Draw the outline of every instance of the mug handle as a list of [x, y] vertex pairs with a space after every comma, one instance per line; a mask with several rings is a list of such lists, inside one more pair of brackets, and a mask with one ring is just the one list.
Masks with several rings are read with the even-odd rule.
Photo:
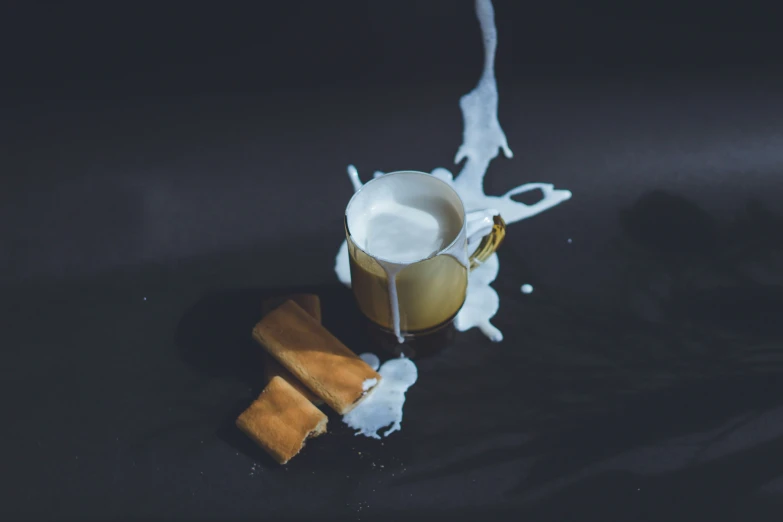
[[497, 251], [505, 236], [506, 225], [504, 221], [497, 211], [493, 210], [480, 210], [467, 213], [466, 218], [468, 225], [468, 246], [469, 250], [480, 238], [480, 242], [473, 252], [469, 257], [470, 267], [471, 271], [487, 260], [491, 255]]

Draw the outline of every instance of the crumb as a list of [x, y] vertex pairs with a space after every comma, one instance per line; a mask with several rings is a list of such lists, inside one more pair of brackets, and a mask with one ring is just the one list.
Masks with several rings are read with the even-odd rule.
[[569, 239], [568, 237], [567, 241], [570, 245], [572, 243], [572, 239], [570, 237]]

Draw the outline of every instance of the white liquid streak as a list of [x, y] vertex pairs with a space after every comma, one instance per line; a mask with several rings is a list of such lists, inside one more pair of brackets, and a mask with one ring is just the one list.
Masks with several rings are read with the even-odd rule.
[[[483, 73], [475, 89], [461, 98], [460, 103], [464, 123], [463, 142], [456, 153], [455, 162], [466, 161], [456, 180], [446, 168], [436, 168], [430, 174], [451, 184], [462, 198], [467, 212], [486, 209], [494, 209], [500, 214], [508, 225], [533, 216], [569, 199], [573, 196], [570, 191], [557, 189], [550, 183], [528, 183], [517, 187], [500, 196], [489, 196], [484, 193], [483, 182], [489, 164], [502, 150], [507, 158], [512, 158], [513, 154], [497, 118], [498, 96], [494, 70], [494, 61], [497, 44], [497, 34], [494, 18], [494, 10], [490, 0], [475, 0], [476, 12], [483, 36], [485, 56]], [[477, 326], [492, 341], [501, 341], [504, 335], [490, 323], [500, 306], [497, 292], [489, 285], [496, 279], [499, 268], [498, 256], [494, 253], [485, 263], [470, 273], [466, 302], [455, 319], [455, 327], [461, 332]], [[344, 241], [336, 258], [335, 271], [340, 281], [350, 287], [350, 272], [347, 246]], [[532, 206], [512, 200], [513, 196], [537, 189], [541, 190], [544, 197]], [[356, 168], [349, 165], [348, 172], [355, 190], [362, 186]], [[375, 171], [374, 177], [378, 177], [384, 173]]]
[[394, 333], [399, 343], [404, 343], [404, 338], [401, 333], [399, 307], [396, 283], [396, 277], [398, 273], [408, 265], [404, 264], [391, 263], [378, 260], [379, 265], [383, 268], [386, 274], [388, 283], [389, 304], [392, 316], [392, 321]]

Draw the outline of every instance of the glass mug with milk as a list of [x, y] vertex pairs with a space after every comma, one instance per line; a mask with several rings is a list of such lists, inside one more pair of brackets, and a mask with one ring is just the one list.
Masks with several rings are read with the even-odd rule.
[[376, 327], [395, 336], [398, 342], [431, 334], [450, 324], [465, 302], [469, 271], [489, 257], [497, 249], [505, 234], [505, 224], [495, 211], [489, 209], [467, 213], [457, 192], [445, 182], [427, 173], [412, 171], [400, 171], [383, 175], [368, 182], [353, 195], [346, 208], [345, 225], [350, 263], [352, 289], [360, 311]]

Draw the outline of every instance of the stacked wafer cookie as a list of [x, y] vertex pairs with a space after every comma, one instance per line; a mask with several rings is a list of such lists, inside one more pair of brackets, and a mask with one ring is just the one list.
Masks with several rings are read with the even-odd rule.
[[325, 403], [341, 415], [353, 410], [382, 377], [321, 325], [320, 302], [318, 296], [310, 294], [296, 294], [264, 303], [264, 317], [253, 328], [253, 338], [263, 346], [267, 353], [265, 372], [268, 382], [261, 394], [236, 420], [236, 425], [281, 464], [285, 464], [302, 449], [306, 440], [326, 432], [327, 416], [315, 405]]

